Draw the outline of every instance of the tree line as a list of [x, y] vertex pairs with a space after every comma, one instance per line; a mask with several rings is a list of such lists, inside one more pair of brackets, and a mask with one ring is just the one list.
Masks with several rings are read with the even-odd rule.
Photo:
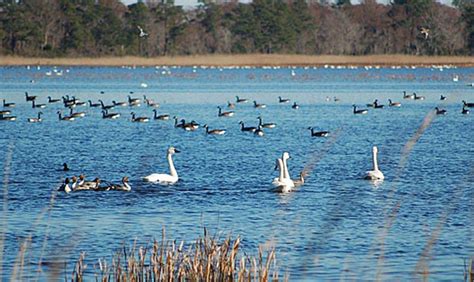
[[0, 55], [11, 55], [53, 57], [62, 56], [155, 56], [180, 55], [265, 53], [321, 55], [319, 54], [344, 55], [397, 54], [428, 55], [474, 55], [474, 4], [456, 0], [454, 8], [431, 0], [394, 0], [391, 4], [383, 5], [371, 0], [363, 0], [361, 4], [352, 5], [349, 0], [339, 0], [335, 3], [330, 3], [326, 0], [255, 0], [250, 3], [233, 2], [220, 4], [213, 2], [204, 2], [194, 9], [187, 10], [170, 2], [150, 0], [126, 6], [117, 0], [4, 0], [0, 4]]

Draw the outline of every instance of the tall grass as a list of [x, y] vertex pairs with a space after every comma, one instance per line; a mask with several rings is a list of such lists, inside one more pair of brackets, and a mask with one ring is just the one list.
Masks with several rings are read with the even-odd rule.
[[[181, 281], [185, 280], [196, 281], [267, 281], [271, 280], [276, 281], [280, 279], [276, 264], [275, 250], [271, 248], [265, 252], [260, 246], [257, 257], [241, 254], [241, 237], [233, 238], [229, 236], [223, 240], [209, 236], [205, 229], [204, 236], [200, 237], [192, 244], [186, 247], [183, 241], [179, 244], [174, 241], [166, 241], [164, 230], [160, 243], [155, 239], [150, 247], [137, 247], [135, 242], [131, 248], [124, 248], [116, 252], [110, 261], [101, 258], [93, 265], [94, 275], [97, 281], [107, 282], [112, 281]], [[86, 253], [82, 252], [76, 262], [69, 281], [83, 281], [86, 275], [86, 270], [90, 267], [85, 263]]]

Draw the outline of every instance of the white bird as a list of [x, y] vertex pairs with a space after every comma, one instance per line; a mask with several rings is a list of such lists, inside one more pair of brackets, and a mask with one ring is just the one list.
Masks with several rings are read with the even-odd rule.
[[147, 34], [138, 24], [137, 27], [138, 28], [140, 32], [139, 37], [141, 38], [146, 37], [148, 36], [148, 32]]
[[429, 35], [430, 29], [429, 29], [425, 27], [421, 27], [420, 29], [420, 33], [424, 35], [426, 40], [427, 38], [428, 40]]
[[279, 177], [275, 178], [272, 182], [272, 183], [275, 187], [274, 191], [277, 192], [284, 193], [291, 192], [291, 191], [294, 186], [294, 184], [292, 187], [291, 183], [287, 183], [285, 180], [284, 175], [283, 161], [279, 157], [276, 161], [276, 165], [275, 169], [278, 168], [279, 170]]
[[372, 152], [373, 166], [373, 170], [369, 171], [366, 172], [365, 179], [370, 180], [383, 180], [384, 178], [384, 177], [383, 173], [379, 170], [378, 165], [377, 157], [378, 149], [376, 146], [374, 146]]
[[170, 174], [162, 174], [154, 173], [143, 178], [143, 181], [148, 182], [159, 183], [157, 184], [168, 185], [173, 184], [177, 182], [179, 178], [172, 159], [172, 155], [176, 153], [179, 153], [180, 151], [173, 147], [170, 147], [167, 151], [167, 158], [169, 166], [170, 172]]
[[70, 193], [72, 191], [70, 186], [69, 185], [70, 181], [69, 178], [66, 178], [64, 182], [58, 189], [58, 191], [63, 192]]

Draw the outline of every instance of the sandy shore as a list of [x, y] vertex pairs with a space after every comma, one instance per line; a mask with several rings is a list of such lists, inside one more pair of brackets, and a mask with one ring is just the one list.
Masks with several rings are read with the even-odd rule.
[[101, 57], [93, 58], [89, 57], [85, 58], [33, 58], [6, 56], [0, 58], [0, 65], [4, 66], [27, 65], [53, 65], [57, 66], [64, 65], [87, 66], [106, 66], [141, 65], [146, 66], [167, 65], [192, 66], [196, 65], [219, 66], [286, 66], [290, 65], [299, 66], [319, 66], [327, 64], [340, 65], [427, 65], [443, 65], [474, 66], [474, 57], [470, 56], [424, 56], [390, 55], [354, 56], [318, 56], [296, 55], [273, 55], [251, 54], [249, 55], [213, 55], [191, 56], [161, 57], [152, 57], [148, 58], [138, 57]]

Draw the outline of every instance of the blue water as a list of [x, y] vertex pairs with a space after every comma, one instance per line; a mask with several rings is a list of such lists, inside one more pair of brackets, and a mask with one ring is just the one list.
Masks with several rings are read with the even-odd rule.
[[[3, 208], [0, 212], [4, 240], [2, 281], [11, 277], [21, 243], [32, 237], [26, 253], [25, 268], [34, 278], [40, 257], [45, 261], [64, 260], [68, 262], [68, 274], [81, 251], [86, 251], [87, 273], [92, 279], [97, 258], [110, 258], [114, 251], [136, 240], [143, 245], [160, 236], [164, 227], [167, 238], [190, 243], [202, 234], [205, 226], [212, 233], [242, 235], [244, 252], [255, 255], [259, 245], [275, 245], [280, 274], [288, 274], [291, 280], [382, 279], [391, 280], [421, 278], [417, 264], [425, 255], [430, 278], [437, 280], [463, 280], [464, 261], [474, 254], [473, 201], [474, 114], [461, 115], [462, 99], [474, 103], [474, 88], [467, 85], [474, 81], [474, 68], [407, 68], [395, 69], [279, 68], [132, 68], [62, 67], [63, 75], [45, 75], [52, 67], [0, 67], [1, 98], [17, 104], [12, 114], [19, 118], [14, 122], [0, 122], [0, 152]], [[123, 116], [117, 120], [102, 120], [99, 109], [78, 107], [88, 115], [71, 123], [59, 121], [56, 112], [63, 109], [62, 104], [51, 104], [42, 110], [44, 122], [37, 124], [26, 123], [39, 112], [25, 101], [24, 91], [38, 96], [39, 103], [47, 103], [47, 97], [75, 96], [82, 100], [126, 101], [130, 91], [139, 99], [144, 95], [160, 103], [159, 112], [228, 130], [224, 136], [207, 136], [202, 129], [192, 133], [173, 128], [173, 121], [152, 121], [146, 124], [131, 123], [129, 108], [115, 108]], [[132, 192], [82, 192], [54, 195], [63, 178], [82, 173], [90, 179], [97, 177], [118, 183], [123, 176], [130, 176]], [[275, 160], [284, 151], [290, 152], [289, 169], [294, 178], [306, 166], [312, 168], [304, 186], [289, 194], [270, 193]], [[165, 187], [142, 182], [140, 178], [154, 172], [167, 172], [166, 150], [171, 144], [182, 151], [173, 157], [181, 180], [175, 185]], [[217, 118], [217, 106], [234, 100], [236, 95], [267, 104], [267, 109], [254, 109], [250, 103], [237, 105], [234, 118]], [[402, 149], [419, 128], [424, 118], [436, 105], [448, 110], [447, 116], [436, 116], [407, 155], [402, 155]], [[371, 147], [379, 146], [379, 165], [386, 178], [381, 184], [362, 180], [363, 173], [371, 168]], [[385, 105], [388, 98], [403, 103], [402, 107], [371, 110], [364, 116], [353, 115], [351, 104], [363, 106], [376, 98]], [[259, 114], [267, 122], [277, 122], [277, 128], [265, 130], [266, 135], [261, 138], [240, 131], [239, 120], [255, 127]], [[323, 138], [310, 137], [309, 126], [331, 131], [333, 137]], [[402, 90], [426, 96], [424, 101], [402, 100]], [[293, 111], [290, 104], [278, 104], [278, 96], [297, 101], [301, 108]], [[152, 117], [152, 109], [143, 105], [132, 110], [141, 116]], [[48, 266], [43, 266], [39, 279], [48, 279]], [[70, 173], [60, 171], [64, 161], [71, 167]], [[438, 100], [441, 94], [449, 97], [446, 101]], [[459, 75], [459, 82], [452, 82], [453, 75]], [[340, 97], [341, 102], [332, 102], [334, 96]]]

